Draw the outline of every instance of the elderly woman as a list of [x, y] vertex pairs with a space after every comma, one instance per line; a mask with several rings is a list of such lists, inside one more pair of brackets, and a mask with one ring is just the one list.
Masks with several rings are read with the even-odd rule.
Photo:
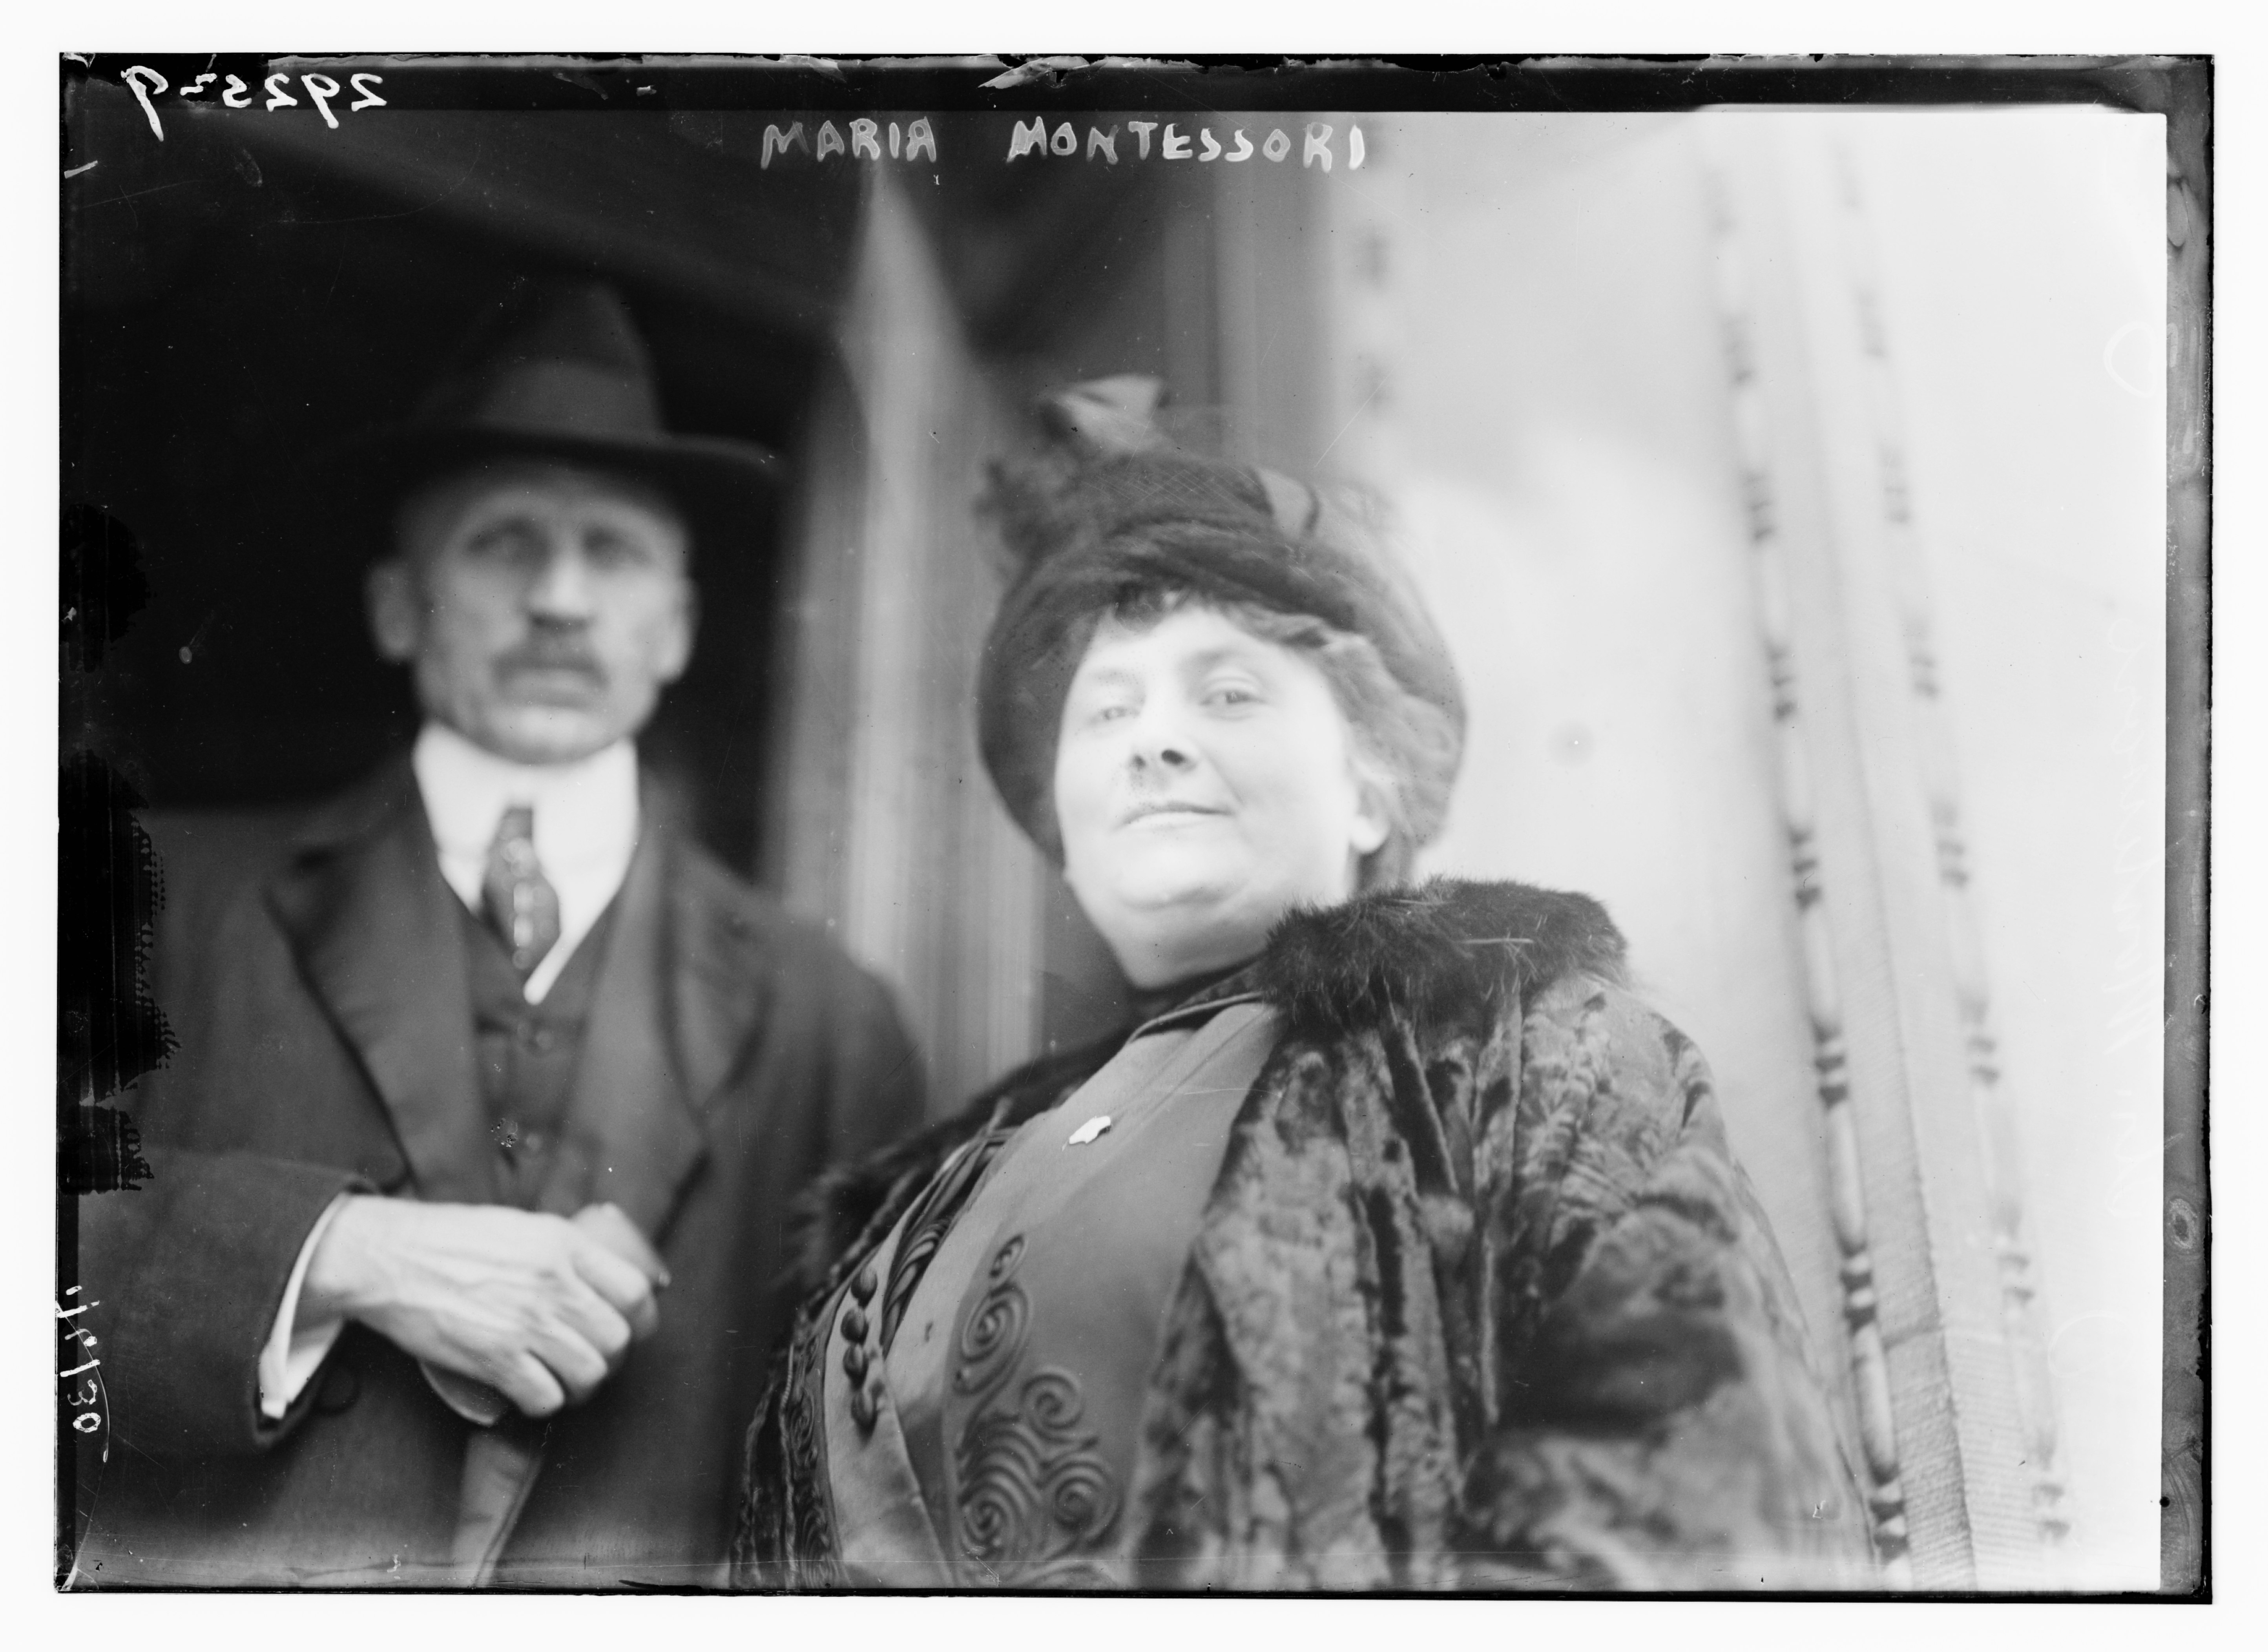
[[961, 1114], [827, 1190], [813, 1232], [814, 1291], [750, 1432], [735, 1577], [748, 1587], [1399, 1589], [1866, 1587], [1864, 1521], [1783, 1262], [1731, 1153], [1700, 1052], [1618, 985], [1624, 942], [1593, 900], [1513, 884], [1408, 881], [1415, 850], [1440, 826], [1461, 750], [1462, 703], [1443, 644], [1413, 595], [1299, 483], [1178, 452], [1152, 425], [1152, 381], [1117, 379], [1055, 398], [1047, 451], [995, 474], [994, 509], [1019, 567], [988, 640], [979, 692], [983, 755], [1010, 811], [1061, 871], [1138, 993], [1138, 1023], [1094, 1048], [1033, 1062]]

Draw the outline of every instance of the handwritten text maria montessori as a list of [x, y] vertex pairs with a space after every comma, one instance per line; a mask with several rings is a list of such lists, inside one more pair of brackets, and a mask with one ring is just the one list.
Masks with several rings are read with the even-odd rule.
[[[1283, 127], [1270, 127], [1256, 142], [1243, 126], [1228, 128], [1226, 140], [1210, 126], [1198, 125], [1185, 132], [1181, 122], [1145, 120], [1086, 123], [1084, 137], [1071, 121], [1061, 122], [1050, 131], [1043, 117], [1013, 122], [1004, 159], [1011, 163], [1026, 157], [1074, 158], [1116, 166], [1122, 160], [1122, 133], [1129, 150], [1123, 159], [1240, 162], [1257, 157], [1279, 165], [1292, 155], [1295, 141]], [[837, 157], [861, 159], [938, 158], [937, 141], [927, 118], [917, 119], [902, 128], [900, 123], [858, 117], [840, 129], [833, 120], [821, 120], [808, 129], [802, 120], [765, 126], [760, 166], [792, 157], [823, 162]], [[1301, 166], [1333, 169], [1335, 128], [1330, 122], [1307, 122], [1298, 142]], [[1343, 150], [1349, 169], [1359, 168], [1366, 159], [1366, 142], [1359, 126], [1348, 125]]]

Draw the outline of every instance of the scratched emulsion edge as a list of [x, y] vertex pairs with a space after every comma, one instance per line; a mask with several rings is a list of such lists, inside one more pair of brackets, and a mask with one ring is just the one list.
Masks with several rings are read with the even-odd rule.
[[2163, 1191], [2160, 1594], [2213, 1598], [2209, 1384], [2211, 1206], [2207, 1177], [2209, 992], [2207, 943], [2209, 904], [2212, 424], [2213, 66], [2210, 58], [2185, 58], [2164, 63], [2154, 106], [2167, 115], [2168, 265], [2166, 796]]
[[[173, 1040], [144, 978], [156, 916], [163, 899], [162, 877], [151, 840], [133, 813], [143, 800], [110, 758], [88, 691], [99, 683], [107, 645], [117, 640], [148, 597], [136, 541], [126, 526], [94, 506], [73, 503], [63, 510], [60, 542], [59, 774], [57, 819], [56, 1353], [58, 1374], [83, 1365], [87, 1351], [75, 1331], [79, 1307], [77, 1213], [83, 1197], [131, 1197], [149, 1175], [130, 1116], [108, 1102], [171, 1052]], [[55, 1579], [63, 1587], [74, 1562], [82, 1445], [107, 1442], [111, 1420], [98, 1368], [92, 1406], [72, 1403], [87, 1383], [58, 1383]], [[77, 1425], [92, 1414], [92, 1431]]]

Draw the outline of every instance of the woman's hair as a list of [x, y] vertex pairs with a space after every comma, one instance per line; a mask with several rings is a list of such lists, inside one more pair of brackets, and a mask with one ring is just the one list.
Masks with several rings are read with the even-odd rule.
[[1095, 631], [1106, 618], [1136, 631], [1151, 628], [1175, 611], [1198, 607], [1218, 614], [1253, 637], [1291, 649], [1317, 667], [1349, 728], [1355, 773], [1383, 808], [1388, 830], [1380, 847], [1362, 858], [1358, 871], [1357, 893], [1410, 881], [1418, 848], [1439, 830], [1446, 813], [1461, 746], [1458, 732], [1445, 712], [1404, 689], [1388, 671], [1374, 644], [1366, 637], [1338, 629], [1311, 615], [1287, 613], [1256, 602], [1221, 598], [1185, 585], [1158, 583], [1126, 586], [1108, 607], [1095, 608], [1066, 628], [1063, 642], [1071, 659], [1082, 658]]

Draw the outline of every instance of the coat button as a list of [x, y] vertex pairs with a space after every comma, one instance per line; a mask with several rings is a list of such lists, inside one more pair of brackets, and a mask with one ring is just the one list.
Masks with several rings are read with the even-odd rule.
[[862, 1343], [865, 1340], [868, 1330], [868, 1324], [865, 1315], [858, 1306], [852, 1306], [845, 1309], [841, 1320], [841, 1327], [845, 1337], [853, 1343]]
[[862, 1433], [871, 1431], [875, 1424], [877, 1414], [874, 1400], [867, 1390], [862, 1386], [853, 1392], [849, 1402], [849, 1410], [853, 1420]]
[[334, 1364], [326, 1372], [318, 1387], [315, 1404], [318, 1410], [327, 1414], [337, 1414], [355, 1404], [359, 1393], [359, 1382], [357, 1374], [350, 1368], [342, 1364]]
[[868, 1356], [863, 1346], [853, 1343], [844, 1348], [842, 1363], [844, 1371], [853, 1381], [862, 1383], [868, 1368]]
[[862, 1306], [871, 1300], [878, 1286], [878, 1281], [872, 1266], [862, 1267], [851, 1282], [850, 1290], [855, 1301]]

